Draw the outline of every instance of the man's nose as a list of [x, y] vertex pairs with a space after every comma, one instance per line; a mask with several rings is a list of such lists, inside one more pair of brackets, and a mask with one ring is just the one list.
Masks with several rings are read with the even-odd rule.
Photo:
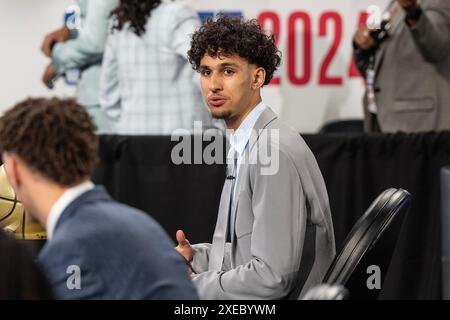
[[210, 83], [209, 87], [210, 91], [215, 93], [220, 91], [224, 89], [223, 88], [222, 82], [219, 76], [215, 75], [212, 75], [210, 79]]

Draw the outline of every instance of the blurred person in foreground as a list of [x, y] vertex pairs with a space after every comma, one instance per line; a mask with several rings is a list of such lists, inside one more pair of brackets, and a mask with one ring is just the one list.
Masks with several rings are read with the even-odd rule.
[[57, 298], [64, 299], [197, 299], [197, 294], [191, 280], [187, 274], [186, 264], [175, 250], [168, 236], [152, 218], [143, 212], [114, 201], [102, 186], [95, 186], [91, 181], [91, 175], [98, 156], [98, 141], [94, 132], [95, 126], [85, 109], [73, 100], [54, 99], [27, 99], [6, 112], [0, 119], [0, 149], [9, 181], [26, 210], [46, 228], [48, 240], [38, 256], [38, 261], [44, 270]]

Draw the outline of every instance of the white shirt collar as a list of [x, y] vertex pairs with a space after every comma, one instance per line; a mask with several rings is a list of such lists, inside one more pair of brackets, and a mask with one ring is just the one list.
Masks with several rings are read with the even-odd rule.
[[253, 129], [257, 121], [260, 116], [264, 111], [266, 109], [266, 105], [262, 102], [260, 102], [246, 117], [239, 127], [234, 133], [230, 135], [230, 142], [231, 148], [229, 154], [233, 149], [237, 151], [240, 157], [242, 155], [249, 140]]
[[47, 238], [50, 240], [52, 237], [57, 223], [61, 215], [68, 205], [84, 193], [94, 188], [94, 184], [90, 181], [87, 181], [82, 183], [68, 189], [64, 192], [54, 204], [51, 209], [48, 216], [46, 226], [47, 234]]

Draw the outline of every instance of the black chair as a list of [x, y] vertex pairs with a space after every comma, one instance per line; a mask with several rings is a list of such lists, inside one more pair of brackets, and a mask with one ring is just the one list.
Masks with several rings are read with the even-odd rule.
[[450, 166], [446, 166], [441, 169], [441, 247], [442, 255], [441, 253], [442, 275], [442, 298], [445, 300], [450, 300], [450, 200], [449, 196], [450, 192]]
[[[347, 287], [351, 299], [366, 299], [370, 296], [372, 298], [378, 296], [379, 290], [368, 290], [366, 281], [369, 276], [366, 272], [367, 266], [373, 264], [380, 265], [383, 269], [383, 271], [387, 270], [393, 253], [400, 228], [404, 218], [404, 210], [409, 202], [410, 195], [406, 190], [390, 188], [379, 195], [363, 215], [356, 223], [345, 240], [342, 248], [337, 254], [330, 266], [322, 282], [331, 285], [337, 285]], [[361, 287], [365, 289], [365, 293], [359, 296], [357, 291], [361, 291]], [[359, 268], [359, 272], [354, 271]]]
[[364, 127], [363, 120], [357, 119], [349, 119], [345, 120], [338, 120], [326, 123], [319, 131], [319, 133], [323, 134], [330, 133], [363, 133], [364, 129]]

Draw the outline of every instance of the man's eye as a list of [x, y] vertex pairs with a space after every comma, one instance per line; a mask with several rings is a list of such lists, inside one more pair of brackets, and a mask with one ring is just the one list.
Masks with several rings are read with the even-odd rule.
[[212, 73], [208, 70], [203, 70], [202, 72], [201, 70], [201, 75], [204, 76], [208, 76]]
[[229, 69], [225, 69], [224, 72], [225, 75], [233, 75], [235, 72], [233, 70]]

